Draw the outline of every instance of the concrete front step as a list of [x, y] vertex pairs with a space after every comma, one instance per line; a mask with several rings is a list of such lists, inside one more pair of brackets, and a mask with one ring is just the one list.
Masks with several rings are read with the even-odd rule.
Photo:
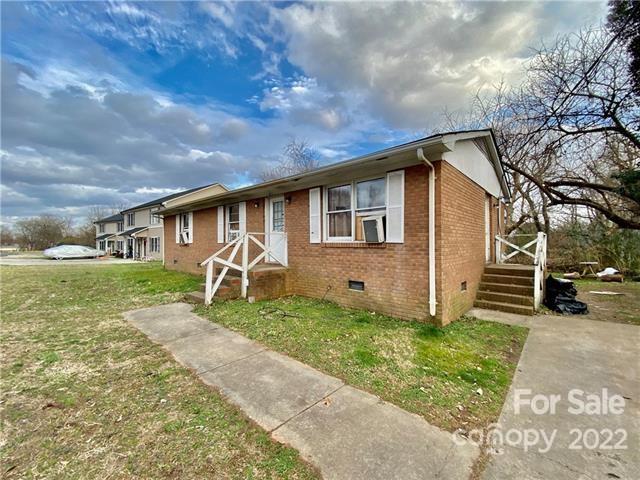
[[[229, 269], [224, 277], [236, 277], [240, 278], [242, 274], [242, 272], [238, 270], [230, 268]], [[216, 267], [214, 273], [216, 277], [222, 272], [223, 268], [224, 267]], [[238, 262], [233, 262], [236, 263]]]
[[[240, 287], [239, 285], [234, 285], [230, 286], [226, 285], [220, 285], [213, 298], [214, 301], [219, 300], [226, 300], [239, 298], [241, 294]], [[185, 299], [191, 303], [204, 304], [206, 284], [201, 284], [199, 291], [194, 291], [186, 294]]]
[[530, 316], [534, 315], [534, 310], [533, 306], [517, 305], [515, 304], [476, 299], [475, 304], [476, 307], [491, 310], [495, 310], [524, 315], [528, 315]]
[[490, 274], [484, 273], [481, 282], [486, 283], [495, 283], [511, 285], [516, 285], [533, 286], [534, 282], [534, 277], [528, 277], [513, 275]]
[[488, 274], [501, 275], [516, 276], [529, 277], [533, 278], [535, 274], [533, 266], [523, 265], [497, 265], [487, 265], [485, 268], [484, 273]]
[[[220, 287], [220, 288], [225, 287], [235, 288], [239, 288], [241, 284], [241, 278], [237, 277], [232, 277], [226, 276], [222, 281]], [[206, 283], [202, 283], [201, 285], [200, 283], [200, 290], [204, 292], [206, 288]], [[214, 277], [214, 281], [215, 283], [215, 279]]]
[[198, 291], [195, 291], [185, 294], [185, 300], [189, 302], [190, 303], [200, 304], [204, 304], [205, 297], [204, 292]]
[[504, 293], [529, 296], [533, 296], [534, 290], [533, 285], [519, 285], [499, 283], [480, 283], [479, 288], [480, 291], [486, 291]]
[[529, 306], [533, 306], [534, 302], [533, 296], [521, 295], [498, 292], [485, 291], [481, 290], [477, 292], [477, 299], [486, 301], [506, 303], [517, 305]]

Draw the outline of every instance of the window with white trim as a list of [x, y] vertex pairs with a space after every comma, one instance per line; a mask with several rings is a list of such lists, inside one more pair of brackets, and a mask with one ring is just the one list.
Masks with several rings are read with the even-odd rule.
[[124, 241], [120, 240], [119, 239], [116, 243], [116, 250], [122, 252], [124, 249]]
[[233, 204], [226, 206], [227, 232], [227, 242], [230, 242], [236, 239], [240, 234], [240, 204]]
[[126, 214], [126, 218], [127, 226], [130, 227], [135, 226], [135, 212], [133, 213], [128, 213]]
[[155, 213], [159, 210], [159, 208], [155, 208], [150, 210], [150, 219], [149, 223], [152, 225], [156, 225], [160, 223], [160, 216]]
[[150, 240], [150, 251], [156, 253], [160, 253], [160, 237], [151, 237]]
[[124, 231], [124, 222], [121, 221], [117, 223], [117, 232], [121, 232]]
[[105, 225], [104, 223], [100, 223], [99, 226], [99, 233], [105, 233]]
[[187, 232], [189, 231], [190, 223], [189, 224], [190, 218], [189, 213], [181, 213], [180, 216], [180, 232], [182, 233]]
[[353, 216], [352, 205], [352, 184], [347, 184], [328, 188], [326, 196], [326, 216], [328, 227], [326, 231], [328, 240], [352, 240], [352, 220]]
[[99, 240], [99, 250], [106, 250], [106, 244], [105, 240], [101, 240], [100, 242]]
[[377, 214], [386, 214], [386, 177], [369, 179], [354, 181], [350, 183], [326, 188], [325, 201], [325, 229], [327, 241], [363, 241], [361, 217]]

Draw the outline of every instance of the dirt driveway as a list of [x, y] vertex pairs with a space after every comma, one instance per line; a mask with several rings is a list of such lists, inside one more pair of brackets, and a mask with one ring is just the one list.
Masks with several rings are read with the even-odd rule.
[[[588, 315], [572, 316], [571, 318], [640, 325], [640, 282], [625, 281], [624, 283], [611, 283], [588, 279], [574, 281], [578, 292], [577, 300], [587, 303], [589, 311]], [[593, 292], [611, 292], [617, 295], [598, 294]], [[561, 275], [554, 274], [558, 279]]]

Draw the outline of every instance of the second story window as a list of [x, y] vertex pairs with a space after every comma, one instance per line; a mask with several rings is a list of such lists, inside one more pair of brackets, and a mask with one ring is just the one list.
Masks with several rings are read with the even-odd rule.
[[150, 225], [156, 225], [160, 223], [160, 217], [161, 216], [157, 215], [158, 208], [157, 208], [150, 210]]
[[99, 226], [99, 233], [105, 233], [105, 225], [104, 223], [100, 223]]
[[117, 223], [117, 232], [122, 232], [124, 229], [124, 221], [123, 223], [122, 221]]
[[126, 215], [126, 219], [127, 225], [129, 227], [135, 226], [135, 213], [129, 213]]

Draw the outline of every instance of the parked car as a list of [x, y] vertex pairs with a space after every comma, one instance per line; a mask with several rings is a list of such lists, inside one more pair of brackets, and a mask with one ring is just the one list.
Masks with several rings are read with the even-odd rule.
[[89, 247], [77, 245], [61, 245], [44, 250], [43, 254], [47, 257], [58, 260], [77, 258], [94, 258], [104, 256], [106, 252]]

